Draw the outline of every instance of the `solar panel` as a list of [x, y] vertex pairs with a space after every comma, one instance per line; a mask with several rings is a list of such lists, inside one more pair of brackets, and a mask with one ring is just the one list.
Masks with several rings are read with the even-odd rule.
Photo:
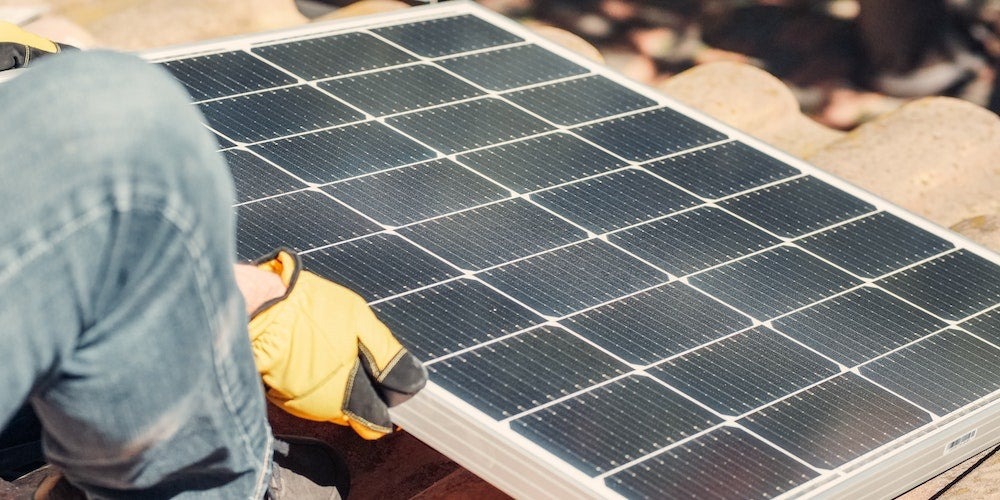
[[[367, 214], [378, 222], [390, 226], [402, 226], [417, 222], [503, 200], [510, 196], [510, 192], [502, 187], [448, 159], [439, 159], [386, 170], [325, 186], [324, 191]], [[379, 196], [371, 195], [379, 192]]]
[[248, 202], [303, 189], [308, 186], [285, 171], [249, 151], [233, 148], [227, 150], [223, 153], [230, 170], [233, 179], [237, 202], [241, 203]]
[[751, 327], [753, 323], [750, 318], [680, 281], [673, 281], [661, 286], [568, 316], [561, 322], [573, 331], [631, 364], [638, 365], [649, 365]]
[[363, 118], [363, 114], [336, 100], [330, 98], [321, 91], [309, 85], [301, 85], [205, 102], [199, 105], [210, 125], [224, 136], [236, 142], [248, 143], [357, 121]]
[[320, 82], [318, 86], [323, 89], [364, 111], [375, 116], [385, 116], [485, 95], [485, 91], [447, 72], [443, 69], [427, 64], [417, 64], [390, 68], [381, 71], [364, 73]]
[[369, 33], [351, 32], [331, 36], [309, 38], [282, 43], [270, 44], [252, 48], [251, 52], [270, 62], [305, 80], [310, 80], [355, 73], [368, 70], [396, 65], [417, 60], [413, 55], [379, 39]]
[[928, 412], [851, 372], [847, 372], [750, 414], [737, 421], [739, 425], [800, 458], [813, 467], [830, 470], [885, 444], [896, 437], [932, 422], [932, 417]]
[[627, 162], [588, 143], [576, 136], [562, 132], [557, 132], [499, 145], [459, 155], [457, 159], [465, 166], [518, 193], [525, 193], [563, 184], [627, 166]]
[[365, 122], [249, 145], [250, 150], [280, 166], [304, 181], [315, 184], [322, 184], [342, 180], [434, 158], [435, 154], [430, 149], [402, 136], [378, 122]]
[[479, 99], [457, 103], [387, 118], [386, 123], [403, 133], [416, 139], [447, 155], [534, 135], [544, 131], [555, 130], [553, 126], [503, 100], [491, 96]]
[[721, 427], [674, 447], [609, 477], [608, 487], [629, 498], [762, 498], [773, 497], [818, 476], [818, 472], [786, 455], [774, 455], [772, 446], [736, 427]]
[[444, 68], [465, 79], [487, 90], [499, 91], [522, 87], [528, 85], [586, 73], [586, 69], [535, 45], [521, 45], [512, 47], [452, 57], [438, 61]]
[[[720, 423], [721, 418], [675, 392], [664, 390], [663, 385], [648, 377], [630, 376], [596, 388], [581, 395], [544, 408], [511, 422], [514, 430], [544, 445], [565, 460], [592, 476], [605, 472]], [[636, 407], [633, 401], [644, 401], [643, 407]], [[628, 426], [620, 425], [627, 420]]]
[[592, 232], [602, 234], [676, 212], [699, 204], [699, 200], [682, 190], [657, 180], [652, 175], [640, 170], [628, 169], [550, 189], [531, 196], [533, 201], [575, 222]]
[[[677, 357], [657, 366], [651, 372], [656, 377], [703, 402], [721, 415], [735, 417], [838, 374], [838, 366], [818, 353], [766, 327], [762, 326], [721, 340], [702, 349]], [[783, 362], [774, 363], [778, 358]]]
[[656, 101], [620, 85], [605, 77], [598, 75], [587, 75], [582, 77], [562, 80], [552, 83], [511, 91], [502, 95], [507, 99], [558, 125], [574, 125], [655, 106]]
[[878, 288], [863, 287], [777, 319], [773, 323], [775, 328], [811, 348], [846, 366], [856, 366], [885, 353], [932, 334], [948, 325], [948, 323]]
[[148, 54], [183, 83], [217, 139], [235, 180], [239, 258], [253, 258], [281, 244], [301, 250], [307, 268], [358, 291], [410, 349], [426, 362], [432, 379], [427, 389], [392, 414], [406, 429], [516, 497], [892, 497], [1000, 439], [1000, 257], [671, 101], [469, 2], [439, 5]]

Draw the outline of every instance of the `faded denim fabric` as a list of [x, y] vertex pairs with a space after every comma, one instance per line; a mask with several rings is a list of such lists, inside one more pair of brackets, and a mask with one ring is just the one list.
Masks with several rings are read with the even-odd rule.
[[0, 87], [0, 349], [0, 426], [4, 425], [25, 400], [30, 400], [43, 423], [45, 456], [93, 497], [261, 498], [266, 487], [271, 457], [271, 439], [260, 382], [248, 342], [244, 305], [234, 280], [232, 266], [235, 258], [232, 183], [223, 160], [184, 91], [163, 70], [131, 56], [96, 51], [53, 56]]

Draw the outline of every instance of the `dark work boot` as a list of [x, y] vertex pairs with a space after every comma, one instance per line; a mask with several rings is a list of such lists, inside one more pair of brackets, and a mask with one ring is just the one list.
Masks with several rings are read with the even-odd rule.
[[300, 499], [307, 500], [331, 500], [344, 499], [348, 496], [350, 481], [347, 465], [337, 452], [330, 446], [316, 439], [290, 436], [275, 436], [272, 473], [268, 491], [265, 497], [270, 500]]

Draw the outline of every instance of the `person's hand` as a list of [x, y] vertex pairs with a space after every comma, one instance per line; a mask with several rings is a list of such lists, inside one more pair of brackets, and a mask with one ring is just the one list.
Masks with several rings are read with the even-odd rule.
[[63, 44], [59, 44], [37, 35], [25, 31], [16, 25], [2, 21], [0, 21], [0, 71], [22, 67], [28, 65], [32, 60], [46, 55], [60, 52], [71, 47]]
[[280, 250], [258, 263], [258, 268], [277, 274], [288, 288], [284, 295], [264, 303], [251, 317], [249, 329], [255, 362], [266, 386], [266, 395], [270, 401], [292, 414], [307, 419], [349, 425], [365, 439], [375, 439], [393, 431], [387, 408], [410, 398], [426, 384], [427, 372], [420, 362], [408, 352], [379, 320], [361, 297], [348, 289], [301, 269], [301, 263], [297, 255], [287, 250]]

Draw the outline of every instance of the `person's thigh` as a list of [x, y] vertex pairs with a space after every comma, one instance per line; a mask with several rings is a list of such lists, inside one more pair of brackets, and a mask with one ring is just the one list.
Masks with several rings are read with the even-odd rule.
[[233, 255], [232, 188], [226, 167], [182, 89], [159, 69], [128, 56], [106, 53], [58, 55], [0, 87], [5, 116], [0, 129], [0, 285], [0, 343], [7, 354], [0, 383], [0, 426], [29, 397], [44, 426], [46, 457], [78, 485], [103, 496], [147, 494], [172, 495], [191, 489], [200, 496], [241, 497], [262, 495], [270, 458], [270, 439], [260, 387], [247, 340], [245, 311], [232, 275]]

